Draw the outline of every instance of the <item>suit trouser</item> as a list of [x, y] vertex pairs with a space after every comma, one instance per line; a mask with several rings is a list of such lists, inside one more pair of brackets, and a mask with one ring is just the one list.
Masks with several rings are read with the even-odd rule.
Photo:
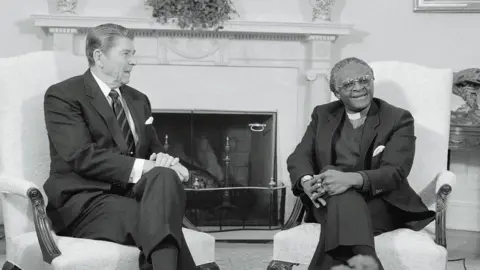
[[359, 193], [353, 190], [347, 190], [346, 192], [328, 198], [327, 206], [313, 209], [313, 214], [316, 221], [321, 224], [320, 240], [308, 270], [330, 270], [333, 265], [345, 264], [347, 260], [356, 255], [369, 255], [375, 258], [379, 264], [381, 264], [375, 252], [374, 241], [374, 236], [396, 229], [398, 225], [393, 207], [382, 199], [378, 197], [367, 200]]
[[93, 199], [79, 217], [66, 230], [59, 234], [80, 238], [109, 241], [125, 245], [135, 245], [142, 251], [139, 259], [140, 269], [153, 269], [150, 256], [155, 249], [166, 241], [178, 247], [177, 268], [183, 270], [188, 270], [196, 268], [193, 258], [186, 243], [182, 230], [182, 221], [185, 211], [185, 204], [186, 196], [182, 185], [175, 171], [171, 169], [157, 167], [147, 173], [130, 189], [114, 189]]

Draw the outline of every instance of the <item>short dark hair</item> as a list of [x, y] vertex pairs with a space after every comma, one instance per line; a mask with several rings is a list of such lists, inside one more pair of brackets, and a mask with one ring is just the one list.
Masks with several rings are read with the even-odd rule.
[[95, 63], [93, 57], [93, 52], [98, 49], [106, 53], [115, 45], [115, 42], [118, 37], [126, 37], [132, 40], [135, 38], [132, 31], [122, 26], [117, 24], [107, 23], [89, 29], [86, 36], [86, 46], [85, 50], [89, 65], [89, 66], [93, 66]]
[[365, 66], [369, 69], [373, 76], [374, 74], [373, 70], [368, 64], [368, 63], [362, 60], [355, 57], [350, 57], [341, 60], [335, 64], [331, 71], [330, 75], [330, 79], [329, 83], [330, 89], [333, 93], [336, 93], [336, 88], [335, 81], [337, 74], [342, 68], [351, 63], [357, 63]]

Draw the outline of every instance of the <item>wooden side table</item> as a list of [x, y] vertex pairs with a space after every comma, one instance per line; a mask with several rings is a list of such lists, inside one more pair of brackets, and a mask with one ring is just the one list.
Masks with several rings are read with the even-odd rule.
[[450, 169], [450, 151], [463, 151], [480, 150], [480, 125], [463, 125], [451, 124], [450, 128], [450, 132], [449, 145], [447, 169]]

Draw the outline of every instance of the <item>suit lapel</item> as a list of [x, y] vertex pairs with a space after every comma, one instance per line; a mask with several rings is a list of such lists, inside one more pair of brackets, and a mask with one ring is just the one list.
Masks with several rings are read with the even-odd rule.
[[333, 159], [332, 161], [333, 145], [333, 138], [335, 133], [339, 127], [340, 124], [344, 115], [344, 110], [343, 106], [339, 106], [332, 110], [328, 116], [328, 122], [326, 126], [322, 130], [319, 137], [320, 142], [329, 148], [325, 149], [324, 148], [325, 154], [324, 160], [321, 161], [321, 164], [328, 165], [332, 165]]
[[376, 129], [380, 122], [378, 113], [379, 109], [374, 100], [373, 100], [369, 111], [366, 119], [364, 125], [363, 133], [360, 145], [360, 159], [362, 168], [358, 169], [364, 169], [366, 160], [367, 161], [366, 157], [369, 151], [374, 140], [378, 133], [377, 133]]
[[85, 86], [85, 91], [87, 96], [91, 97], [91, 104], [98, 112], [102, 116], [115, 142], [118, 146], [121, 152], [125, 153], [128, 149], [124, 138], [112, 109], [92, 75], [89, 69], [84, 75]]
[[144, 117], [143, 111], [145, 106], [143, 102], [136, 100], [132, 98], [129, 91], [124, 87], [120, 87], [120, 90], [125, 101], [127, 105], [135, 126], [135, 130], [138, 136], [138, 144], [136, 147], [136, 154], [138, 154], [141, 148], [145, 142]]

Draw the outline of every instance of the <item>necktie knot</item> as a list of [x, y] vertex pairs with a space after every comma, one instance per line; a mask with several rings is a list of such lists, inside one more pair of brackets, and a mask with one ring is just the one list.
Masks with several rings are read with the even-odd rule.
[[111, 100], [117, 101], [119, 97], [119, 93], [117, 91], [113, 90], [111, 90], [109, 94], [109, 96], [113, 99]]

